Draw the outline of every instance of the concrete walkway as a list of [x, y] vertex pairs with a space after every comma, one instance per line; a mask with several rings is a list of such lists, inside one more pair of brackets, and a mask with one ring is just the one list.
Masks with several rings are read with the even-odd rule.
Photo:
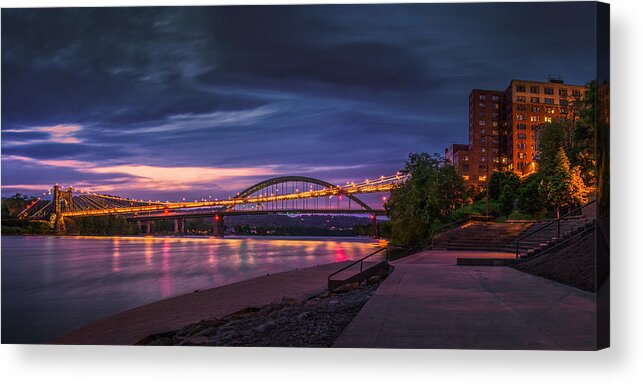
[[333, 347], [472, 349], [524, 349], [595, 350], [595, 299], [593, 294], [524, 273], [508, 267], [456, 266], [457, 257], [513, 257], [512, 254], [448, 251], [434, 250], [422, 252], [393, 263], [395, 270], [380, 286], [374, 295], [339, 337]]
[[350, 262], [343, 263], [334, 263], [261, 277], [237, 283], [170, 298], [132, 309], [101, 320], [90, 323], [50, 341], [49, 344], [118, 345], [132, 345], [150, 335], [175, 330], [206, 318], [221, 317], [241, 310], [248, 307], [257, 307], [289, 297], [303, 300], [327, 290], [327, 276]]

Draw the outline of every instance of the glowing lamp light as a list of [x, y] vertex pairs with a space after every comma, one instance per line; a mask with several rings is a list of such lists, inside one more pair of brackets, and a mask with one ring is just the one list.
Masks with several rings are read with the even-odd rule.
[[215, 221], [219, 221], [220, 220], [220, 216], [218, 215], [219, 214], [215, 215]]

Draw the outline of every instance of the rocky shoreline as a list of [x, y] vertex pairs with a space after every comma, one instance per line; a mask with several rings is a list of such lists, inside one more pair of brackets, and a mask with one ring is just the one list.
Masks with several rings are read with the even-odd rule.
[[191, 346], [250, 346], [281, 347], [330, 347], [373, 294], [381, 282], [381, 276], [375, 276], [360, 284], [344, 285], [331, 292], [326, 292], [305, 300], [284, 297], [281, 301], [258, 307], [247, 308], [221, 318], [206, 319], [174, 331], [149, 336], [140, 341], [138, 345], [168, 346], [172, 345]]

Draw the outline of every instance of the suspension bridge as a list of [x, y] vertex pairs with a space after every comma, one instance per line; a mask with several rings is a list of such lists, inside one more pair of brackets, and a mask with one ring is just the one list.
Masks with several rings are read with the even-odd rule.
[[385, 215], [384, 210], [372, 208], [355, 195], [388, 192], [401, 186], [409, 176], [399, 173], [394, 175], [365, 180], [357, 183], [349, 182], [344, 185], [335, 185], [325, 181], [305, 176], [284, 176], [269, 179], [256, 184], [226, 199], [205, 199], [190, 201], [158, 201], [134, 199], [62, 187], [56, 185], [42, 197], [29, 204], [18, 217], [29, 220], [49, 220], [54, 226], [56, 233], [63, 233], [65, 229], [65, 218], [93, 217], [119, 215], [130, 221], [136, 222], [143, 233], [152, 234], [152, 221], [174, 220], [174, 233], [180, 234], [185, 232], [185, 219], [213, 217], [215, 221], [215, 234], [223, 237], [225, 216], [267, 214], [370, 214], [376, 236], [376, 217]]

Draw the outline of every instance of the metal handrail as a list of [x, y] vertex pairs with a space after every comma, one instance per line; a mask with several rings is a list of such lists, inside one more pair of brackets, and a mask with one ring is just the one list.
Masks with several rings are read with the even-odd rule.
[[596, 202], [596, 200], [593, 200], [579, 207], [556, 219], [552, 220], [547, 224], [541, 227], [534, 231], [524, 235], [520, 237], [516, 240], [516, 258], [519, 258], [520, 255], [519, 246], [520, 241], [535, 234], [548, 227], [554, 224], [557, 224], [557, 238], [560, 239], [560, 224], [562, 220], [567, 218], [571, 216], [571, 215]]
[[360, 263], [360, 272], [364, 271], [363, 270], [363, 261], [368, 258], [377, 254], [383, 251], [385, 251], [385, 260], [388, 264], [388, 247], [384, 247], [360, 259], [355, 261], [348, 265], [334, 272], [328, 276], [328, 281], [330, 282], [332, 277], [345, 270], [357, 264], [358, 263]]

